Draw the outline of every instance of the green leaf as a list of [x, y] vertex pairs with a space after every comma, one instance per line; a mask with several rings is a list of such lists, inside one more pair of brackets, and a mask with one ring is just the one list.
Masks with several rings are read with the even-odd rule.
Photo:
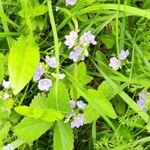
[[45, 14], [48, 10], [46, 6], [44, 5], [39, 5], [34, 8], [33, 12], [34, 16], [33, 14], [34, 18], [35, 16], [39, 16]]
[[37, 139], [49, 129], [50, 129], [53, 123], [52, 121], [51, 123], [43, 122], [43, 121], [31, 118], [24, 118], [15, 128], [14, 132], [16, 136], [20, 137], [19, 138], [28, 142], [31, 142]]
[[4, 77], [4, 58], [3, 54], [0, 53], [0, 85]]
[[94, 90], [93, 91], [92, 89], [88, 91], [93, 100], [96, 101], [97, 104], [99, 105], [101, 110], [107, 115], [111, 118], [115, 119], [117, 116], [114, 109], [112, 105], [107, 98], [103, 97], [103, 95], [101, 95], [98, 91]]
[[30, 107], [35, 108], [50, 108], [48, 101], [48, 100], [45, 94], [41, 93], [43, 94], [37, 94], [39, 95], [35, 96], [30, 105]]
[[106, 46], [108, 50], [109, 49], [113, 48], [113, 47], [115, 43], [115, 36], [112, 34], [109, 35], [108, 33], [107, 35], [103, 35], [101, 38], [101, 39]]
[[39, 49], [36, 43], [35, 44], [35, 39], [31, 36], [26, 36], [28, 37], [21, 36], [18, 40], [13, 43], [10, 51], [8, 63], [9, 74], [10, 76], [10, 80], [13, 90], [13, 92], [15, 95], [19, 93], [31, 79], [33, 76], [37, 66], [39, 62], [40, 55], [39, 54]]
[[57, 121], [54, 131], [54, 150], [73, 150], [73, 144], [74, 140], [73, 136], [73, 132], [69, 125], [59, 121], [58, 123]]
[[77, 69], [77, 78], [80, 83], [82, 83], [82, 85], [85, 85], [92, 80], [92, 77], [87, 74], [87, 71], [86, 66], [84, 62], [80, 62], [82, 63], [78, 64]]
[[56, 84], [54, 85], [50, 91], [49, 95], [48, 96], [48, 102], [51, 108], [61, 111], [63, 114], [67, 114], [71, 112], [71, 108], [69, 104], [69, 97], [68, 92], [65, 85], [61, 82], [59, 82], [58, 86], [58, 90], [59, 92], [57, 96], [57, 98], [55, 93], [56, 89], [55, 91], [56, 87]]
[[85, 109], [84, 112], [85, 123], [91, 123], [96, 120], [100, 117], [100, 114], [96, 111], [95, 110], [90, 104], [88, 104]]
[[45, 109], [39, 108], [34, 108], [26, 106], [19, 106], [14, 109], [20, 114], [30, 118], [39, 119], [43, 121], [49, 122], [53, 122], [54, 121], [63, 119], [64, 116], [59, 112], [53, 109], [49, 108]]

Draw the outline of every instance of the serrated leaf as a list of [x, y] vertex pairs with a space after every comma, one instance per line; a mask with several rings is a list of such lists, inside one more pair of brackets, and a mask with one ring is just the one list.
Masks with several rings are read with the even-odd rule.
[[86, 123], [91, 123], [96, 120], [100, 117], [100, 114], [96, 111], [95, 110], [90, 104], [88, 104], [84, 111], [85, 124]]
[[68, 124], [66, 124], [63, 122], [59, 122], [61, 121], [57, 122], [54, 130], [54, 150], [73, 150], [73, 144], [74, 140], [73, 135], [73, 131]]
[[87, 74], [87, 71], [86, 66], [84, 62], [81, 62], [77, 67], [77, 77], [78, 81], [82, 83], [82, 85], [85, 85], [92, 80], [92, 77]]
[[14, 132], [16, 136], [19, 136], [17, 137], [28, 142], [31, 142], [37, 139], [49, 129], [50, 129], [53, 123], [52, 121], [51, 123], [43, 122], [43, 121], [31, 118], [24, 118], [15, 128]]
[[30, 118], [39, 119], [43, 121], [49, 122], [53, 122], [54, 121], [63, 119], [64, 116], [59, 112], [53, 109], [49, 108], [45, 109], [41, 108], [34, 108], [26, 106], [19, 106], [14, 109], [20, 114]]
[[38, 95], [34, 97], [30, 105], [30, 107], [35, 108], [50, 108], [48, 101], [48, 100], [45, 94], [38, 94]]
[[10, 80], [12, 87], [14, 95], [18, 94], [25, 86], [31, 79], [33, 76], [37, 66], [39, 62], [40, 55], [39, 54], [39, 49], [36, 43], [35, 44], [35, 39], [31, 36], [26, 36], [28, 37], [21, 36], [18, 40], [13, 43], [10, 51], [8, 63], [9, 74], [10, 76]]
[[113, 107], [110, 101], [106, 98], [101, 95], [100, 94], [98, 91], [92, 89], [88, 91], [91, 97], [93, 97], [93, 100], [97, 102], [96, 103], [100, 106], [100, 108], [105, 114], [111, 118], [115, 119], [117, 116]]
[[59, 82], [58, 87], [58, 91], [60, 93], [58, 93], [56, 98], [56, 92], [55, 94], [56, 88], [56, 84], [52, 87], [48, 96], [48, 102], [51, 108], [56, 109], [57, 111], [57, 109], [63, 113], [63, 114], [67, 114], [71, 112], [71, 108], [69, 104], [69, 97], [68, 92], [65, 85], [61, 82]]

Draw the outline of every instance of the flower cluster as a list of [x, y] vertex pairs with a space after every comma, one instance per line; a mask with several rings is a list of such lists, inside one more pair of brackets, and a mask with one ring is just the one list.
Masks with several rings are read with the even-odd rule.
[[4, 93], [3, 91], [2, 94], [0, 97], [1, 98], [4, 100], [6, 100], [10, 98], [11, 96], [10, 91], [9, 91], [11, 87], [11, 85], [10, 81], [3, 80], [2, 85], [4, 89]]
[[[47, 78], [41, 79], [42, 77], [46, 72], [45, 68], [44, 70], [44, 65], [40, 64], [37, 68], [34, 75], [33, 79], [34, 81], [38, 81], [38, 89], [42, 91], [49, 91], [50, 87], [52, 87], [53, 83], [52, 85], [52, 80]], [[45, 61], [47, 65], [48, 66], [52, 68], [57, 68], [57, 64], [56, 57], [52, 57], [46, 56]], [[63, 73], [61, 74], [59, 74], [58, 77], [59, 79], [63, 79], [65, 76], [65, 74]]]
[[70, 102], [69, 102], [72, 109], [72, 113], [65, 118], [68, 118], [64, 121], [67, 122], [70, 120], [71, 122], [71, 128], [76, 128], [74, 127], [78, 128], [79, 128], [79, 127], [84, 125], [84, 117], [82, 113], [80, 112], [83, 111], [85, 109], [86, 105], [82, 100], [74, 101], [76, 100], [70, 100]]
[[113, 68], [112, 69], [116, 71], [117, 70], [120, 68], [121, 68], [122, 61], [126, 60], [127, 56], [128, 58], [129, 52], [128, 50], [124, 51], [126, 50], [122, 50], [119, 55], [118, 58], [114, 57], [113, 56], [110, 60], [109, 66]]
[[79, 60], [84, 60], [84, 58], [88, 56], [88, 52], [87, 49], [90, 44], [96, 45], [98, 43], [95, 41], [95, 37], [91, 32], [91, 31], [86, 32], [78, 38], [78, 34], [74, 31], [71, 31], [70, 34], [65, 36], [65, 40], [64, 44], [69, 47], [68, 48], [68, 49], [72, 48], [74, 49], [70, 52], [69, 57], [69, 59], [74, 60], [72, 61], [77, 62]]
[[146, 104], [150, 102], [150, 100], [149, 96], [150, 96], [148, 92], [141, 92], [137, 95], [139, 95], [139, 100], [138, 98], [137, 104], [142, 110], [146, 111], [147, 109], [147, 108]]
[[73, 5], [78, 1], [76, 0], [66, 0], [65, 4], [66, 2], [66, 6], [69, 5]]

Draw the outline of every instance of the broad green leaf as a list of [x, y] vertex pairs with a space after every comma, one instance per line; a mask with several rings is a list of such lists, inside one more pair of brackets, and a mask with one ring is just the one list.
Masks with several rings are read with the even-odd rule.
[[63, 123], [65, 122], [58, 121], [56, 124], [54, 131], [54, 150], [73, 150], [73, 144], [74, 140], [73, 135], [73, 131], [68, 124]]
[[28, 142], [31, 142], [37, 139], [49, 129], [50, 129], [53, 123], [52, 121], [51, 123], [43, 122], [43, 121], [31, 118], [24, 118], [15, 128], [14, 132], [16, 136], [19, 136], [17, 137]]
[[92, 89], [88, 91], [93, 100], [98, 104], [96, 105], [99, 105], [101, 110], [107, 115], [111, 118], [115, 119], [117, 116], [113, 107], [110, 101], [106, 98], [101, 95], [98, 91], [94, 90], [93, 91]]
[[45, 109], [39, 108], [34, 108], [26, 106], [19, 106], [14, 109], [20, 114], [30, 118], [39, 119], [43, 121], [49, 122], [53, 122], [54, 121], [63, 119], [64, 116], [59, 112], [53, 109], [49, 108]]
[[35, 7], [33, 11], [34, 16], [33, 14], [34, 18], [35, 16], [39, 16], [45, 14], [47, 11], [48, 10], [46, 6], [44, 5], [39, 5]]
[[58, 87], [58, 92], [59, 92], [56, 96], [55, 90], [56, 92], [56, 84], [54, 85], [50, 91], [49, 95], [48, 96], [48, 102], [51, 108], [61, 111], [63, 114], [67, 114], [71, 112], [71, 108], [69, 104], [69, 99], [68, 90], [67, 90], [65, 85], [61, 82], [59, 82]]
[[84, 111], [85, 124], [86, 123], [91, 123], [96, 120], [100, 117], [100, 114], [96, 111], [95, 110], [90, 104], [88, 104]]
[[115, 43], [115, 36], [112, 34], [109, 35], [108, 33], [107, 35], [103, 35], [101, 38], [101, 39], [106, 46], [108, 50], [109, 49], [113, 48], [113, 47]]
[[35, 108], [50, 108], [49, 103], [48, 105], [48, 100], [45, 94], [38, 94], [38, 95], [34, 97], [30, 105], [30, 107]]
[[0, 85], [4, 77], [4, 58], [3, 54], [0, 53]]
[[82, 83], [84, 85], [85, 85], [92, 80], [92, 77], [87, 74], [87, 71], [86, 66], [84, 62], [80, 62], [82, 63], [78, 64], [77, 69], [77, 77], [78, 81]]
[[10, 52], [9, 56], [8, 65], [9, 73], [10, 77], [10, 81], [13, 89], [13, 93], [16, 95], [20, 92], [31, 79], [33, 76], [37, 66], [39, 62], [40, 55], [39, 54], [39, 49], [36, 43], [35, 44], [35, 39], [31, 36], [26, 36], [28, 37], [21, 36], [17, 41], [13, 42]]

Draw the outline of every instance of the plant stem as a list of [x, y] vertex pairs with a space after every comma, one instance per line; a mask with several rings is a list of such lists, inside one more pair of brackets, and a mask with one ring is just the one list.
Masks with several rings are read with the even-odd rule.
[[57, 62], [56, 75], [57, 73], [56, 83], [56, 87], [55, 92], [57, 109], [58, 111], [58, 96], [57, 98], [58, 92], [58, 86], [59, 78], [58, 80], [59, 70], [59, 41], [57, 33], [57, 30], [54, 18], [52, 7], [51, 0], [47, 0], [48, 9], [50, 21], [52, 28], [53, 35], [54, 39], [54, 44], [55, 54]]

